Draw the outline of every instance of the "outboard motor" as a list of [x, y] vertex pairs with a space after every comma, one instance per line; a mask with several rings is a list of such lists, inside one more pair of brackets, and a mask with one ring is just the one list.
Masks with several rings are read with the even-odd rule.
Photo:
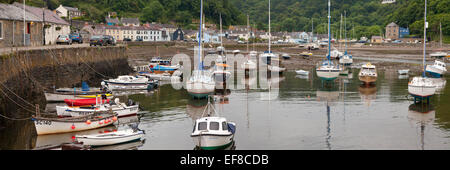
[[128, 99], [128, 101], [127, 105], [130, 106], [134, 105], [134, 101], [132, 99]]

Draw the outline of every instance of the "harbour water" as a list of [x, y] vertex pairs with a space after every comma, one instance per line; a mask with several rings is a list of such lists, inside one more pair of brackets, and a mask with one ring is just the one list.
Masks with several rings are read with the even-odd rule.
[[[412, 100], [408, 95], [408, 82], [410, 77], [399, 77], [395, 71], [379, 71], [378, 81], [372, 86], [363, 86], [358, 79], [358, 69], [353, 69], [349, 76], [341, 76], [332, 83], [326, 83], [317, 78], [314, 70], [310, 70], [310, 77], [300, 77], [293, 72], [286, 72], [280, 79], [279, 89], [264, 90], [256, 89], [231, 90], [223, 92], [219, 92], [214, 95], [214, 105], [219, 115], [224, 117], [236, 123], [235, 145], [230, 149], [243, 150], [299, 150], [386, 149], [423, 149], [427, 150], [438, 149], [450, 149], [450, 86], [444, 86], [437, 95], [433, 97], [430, 104], [413, 104]], [[131, 99], [139, 103], [145, 112], [140, 116], [124, 118], [119, 120], [121, 124], [129, 122], [139, 122], [138, 127], [146, 132], [145, 141], [123, 144], [100, 149], [180, 150], [188, 150], [195, 149], [195, 145], [190, 136], [195, 119], [201, 116], [208, 101], [191, 99], [185, 89], [176, 90], [169, 84], [165, 84], [155, 91], [132, 94], [121, 94], [121, 101]], [[104, 133], [127, 125], [115, 126], [83, 132], [52, 135], [37, 136], [32, 121], [15, 121], [0, 129], [0, 149], [33, 149], [47, 145], [71, 142], [75, 134]], [[450, 78], [436, 80], [445, 83]]]

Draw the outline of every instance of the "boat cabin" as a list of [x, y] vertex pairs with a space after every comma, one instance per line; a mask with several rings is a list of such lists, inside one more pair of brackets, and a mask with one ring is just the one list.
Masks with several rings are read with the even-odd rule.
[[202, 117], [204, 118], [197, 119], [195, 123], [192, 135], [210, 134], [225, 135], [234, 134], [235, 130], [235, 127], [233, 123], [228, 123], [226, 119], [221, 117]]
[[441, 68], [446, 70], [446, 64], [444, 62], [437, 60], [435, 60], [434, 65], [436, 67]]
[[156, 64], [163, 65], [169, 65], [170, 67], [171, 63], [171, 60], [169, 59], [163, 59], [159, 57], [155, 57], [157, 58], [152, 58], [150, 62], [150, 65], [158, 65]]

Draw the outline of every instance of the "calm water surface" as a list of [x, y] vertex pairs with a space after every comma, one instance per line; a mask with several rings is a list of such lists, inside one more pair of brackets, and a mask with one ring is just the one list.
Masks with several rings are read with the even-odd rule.
[[[395, 73], [379, 71], [379, 78], [374, 86], [361, 86], [357, 76], [358, 69], [354, 69], [352, 74], [348, 76], [343, 76], [331, 83], [324, 83], [313, 75], [306, 77], [299, 77], [293, 72], [287, 72], [281, 79], [279, 90], [233, 90], [215, 95], [215, 104], [218, 114], [237, 124], [237, 131], [235, 137], [235, 149], [263, 150], [270, 149], [299, 149], [303, 150], [316, 149], [322, 150], [333, 149], [450, 149], [450, 87], [446, 86], [441, 89], [438, 95], [434, 96], [430, 105], [414, 104], [408, 96], [408, 77], [400, 77]], [[176, 149], [189, 150], [195, 148], [193, 141], [190, 137], [195, 119], [201, 116], [207, 100], [192, 100], [184, 89], [176, 90], [168, 83], [156, 91], [149, 93], [124, 95], [121, 100], [132, 99], [140, 103], [146, 112], [140, 119], [139, 128], [146, 131], [146, 138], [144, 142], [138, 142], [104, 148], [99, 149], [124, 149], [157, 150]], [[104, 132], [118, 127], [111, 127], [78, 133], [44, 136], [35, 136], [33, 123], [17, 123], [0, 131], [0, 142], [4, 149], [31, 149], [41, 146], [66, 142], [70, 142], [75, 134]], [[138, 121], [138, 116], [118, 120], [122, 123]], [[23, 133], [18, 137], [4, 137], [18, 132]], [[445, 83], [449, 78], [436, 80]], [[128, 125], [122, 125], [117, 128], [124, 128]]]

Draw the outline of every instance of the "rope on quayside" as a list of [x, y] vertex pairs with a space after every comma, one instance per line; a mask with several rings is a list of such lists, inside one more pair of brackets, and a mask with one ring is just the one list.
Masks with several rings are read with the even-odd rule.
[[[0, 88], [0, 91], [9, 99], [14, 103], [26, 111], [33, 113], [35, 113], [35, 111], [30, 110], [23, 106], [18, 103], [12, 99]], [[9, 118], [7, 117], [2, 115], [2, 117]], [[11, 119], [13, 119], [12, 117]]]
[[26, 118], [22, 118], [20, 119], [16, 118], [12, 118], [5, 116], [1, 114], [0, 113], [0, 117], [2, 117], [9, 120], [20, 121], [31, 120], [32, 118], [33, 117]]
[[[1, 85], [10, 92], [23, 101], [23, 103], [30, 105], [27, 107], [32, 107], [34, 110], [35, 105], [32, 104], [27, 101], [15, 93], [7, 87], [7, 86], [0, 82], [0, 86]], [[0, 90], [8, 99], [9, 99], [14, 103], [20, 107], [24, 109], [29, 112], [34, 113], [36, 112], [34, 111], [30, 111], [26, 106], [28, 105], [23, 106], [15, 101], [9, 97], [9, 96], [6, 92], [5, 93], [1, 87]], [[46, 113], [46, 111], [44, 110], [40, 110], [41, 112]]]

